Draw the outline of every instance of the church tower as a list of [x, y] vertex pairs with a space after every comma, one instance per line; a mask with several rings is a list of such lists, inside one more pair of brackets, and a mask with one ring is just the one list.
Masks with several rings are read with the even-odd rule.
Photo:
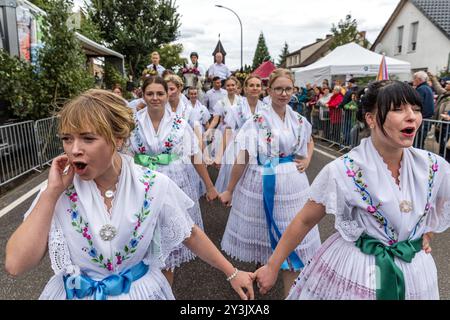
[[220, 40], [220, 33], [219, 35], [219, 39], [215, 49], [213, 53], [212, 52], [213, 59], [213, 63], [215, 63], [215, 54], [219, 52], [221, 52], [223, 56], [223, 62], [225, 65], [225, 61], [226, 51], [224, 49], [222, 44]]

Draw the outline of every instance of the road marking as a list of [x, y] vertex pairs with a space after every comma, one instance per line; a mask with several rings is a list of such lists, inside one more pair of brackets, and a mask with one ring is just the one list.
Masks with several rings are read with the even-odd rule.
[[8, 213], [15, 208], [28, 199], [46, 185], [48, 180], [46, 180], [40, 184], [13, 202], [11, 203], [0, 211], [0, 218]]
[[337, 159], [339, 157], [334, 156], [331, 154], [321, 150], [315, 147], [314, 146], [314, 151], [319, 153], [327, 157], [332, 159], [333, 160]]

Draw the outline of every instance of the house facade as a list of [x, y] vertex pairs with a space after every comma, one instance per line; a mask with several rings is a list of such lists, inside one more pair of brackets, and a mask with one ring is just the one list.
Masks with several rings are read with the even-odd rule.
[[450, 0], [401, 0], [374, 43], [371, 49], [378, 53], [383, 53], [394, 58], [410, 62], [413, 73], [420, 70], [430, 71], [435, 74], [448, 70], [450, 57]]

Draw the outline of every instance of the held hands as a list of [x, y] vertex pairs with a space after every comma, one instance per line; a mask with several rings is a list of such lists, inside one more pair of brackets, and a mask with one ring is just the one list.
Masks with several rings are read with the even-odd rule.
[[242, 300], [254, 300], [254, 297], [253, 282], [255, 279], [255, 275], [254, 273], [237, 270], [237, 274], [230, 280], [229, 281], [232, 287], [239, 295]]
[[273, 270], [270, 266], [266, 265], [263, 266], [254, 272], [254, 276], [261, 294], [265, 295], [274, 285], [277, 279], [278, 274], [278, 270]]
[[425, 233], [423, 236], [422, 249], [428, 254], [432, 252], [431, 246], [430, 245], [433, 235], [432, 233]]
[[69, 163], [69, 159], [67, 155], [62, 155], [55, 158], [52, 163], [49, 174], [47, 190], [55, 196], [59, 197], [64, 190], [68, 188], [73, 181], [75, 171], [74, 170], [73, 165]]
[[305, 171], [308, 167], [310, 162], [310, 158], [305, 158], [303, 159], [296, 159], [294, 160], [296, 164], [297, 170], [301, 173], [305, 172]]
[[206, 197], [207, 201], [209, 202], [215, 200], [219, 195], [215, 187], [214, 186], [210, 186], [212, 187], [207, 188]]
[[219, 195], [219, 199], [223, 205], [227, 207], [231, 207], [232, 199], [232, 194], [229, 190], [225, 191]]

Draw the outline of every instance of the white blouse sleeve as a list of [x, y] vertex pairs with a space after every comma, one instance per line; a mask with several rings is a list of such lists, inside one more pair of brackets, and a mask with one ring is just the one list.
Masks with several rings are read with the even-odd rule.
[[224, 110], [224, 105], [222, 101], [223, 100], [219, 100], [213, 107], [212, 111], [213, 116], [223, 116]]
[[156, 263], [161, 267], [165, 266], [165, 261], [171, 252], [179, 246], [186, 239], [190, 236], [194, 223], [189, 215], [187, 210], [195, 204], [171, 179], [168, 184], [167, 190], [164, 195], [163, 203], [160, 212], [158, 216], [151, 243], [149, 249], [147, 261], [151, 263]]
[[312, 130], [312, 126], [308, 120], [302, 116], [303, 123], [301, 126], [300, 138], [301, 140], [295, 151], [293, 152], [297, 155], [301, 157], [307, 157], [308, 155], [308, 144], [311, 140]]
[[446, 231], [450, 226], [450, 164], [440, 157], [441, 160], [439, 164], [442, 176], [440, 185], [434, 187], [438, 188], [435, 202], [432, 205], [425, 224], [426, 224], [425, 232], [433, 232], [440, 233]]
[[[74, 268], [75, 268], [72, 263], [69, 250], [62, 230], [57, 221], [57, 217], [53, 216], [48, 237], [48, 250], [52, 268], [55, 274], [58, 275], [66, 273], [72, 273]], [[28, 210], [24, 216], [24, 220], [29, 216], [36, 205], [38, 201], [43, 190], [45, 190], [46, 186], [44, 186], [36, 197]]]
[[365, 229], [364, 225], [358, 215], [357, 208], [351, 206], [347, 200], [345, 188], [336, 176], [333, 171], [336, 170], [336, 164], [339, 159], [325, 166], [317, 176], [310, 187], [310, 200], [323, 205], [325, 208], [326, 213], [335, 215], [335, 228], [345, 240], [353, 242], [357, 240], [364, 231]]
[[186, 124], [185, 129], [183, 135], [183, 141], [182, 143], [177, 145], [175, 148], [174, 152], [178, 155], [185, 156], [191, 156], [196, 154], [200, 152], [199, 141], [192, 128], [189, 124]]
[[249, 118], [244, 124], [237, 135], [235, 140], [237, 144], [239, 150], [246, 150], [252, 158], [256, 158], [258, 153], [258, 144], [259, 134], [254, 122], [253, 118]]

